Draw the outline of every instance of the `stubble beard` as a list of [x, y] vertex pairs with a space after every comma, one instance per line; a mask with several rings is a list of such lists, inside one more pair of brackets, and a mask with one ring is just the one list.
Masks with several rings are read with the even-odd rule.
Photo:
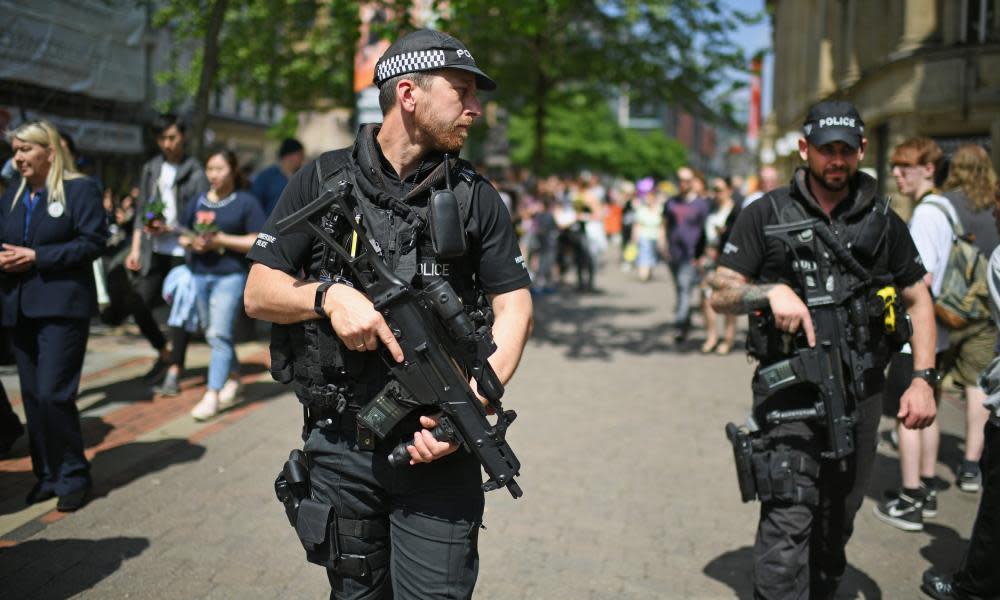
[[838, 192], [843, 190], [849, 186], [851, 180], [856, 172], [856, 170], [852, 171], [850, 167], [845, 166], [843, 170], [830, 171], [830, 174], [836, 174], [843, 173], [845, 177], [840, 181], [832, 181], [828, 179], [828, 173], [823, 171], [819, 171], [811, 165], [809, 165], [809, 171], [814, 181], [826, 190], [832, 192]]
[[426, 116], [419, 111], [416, 115], [416, 124], [419, 129], [430, 141], [431, 148], [442, 153], [457, 154], [463, 147], [468, 134], [467, 129], [460, 127], [458, 123], [447, 123], [435, 120], [432, 116]]

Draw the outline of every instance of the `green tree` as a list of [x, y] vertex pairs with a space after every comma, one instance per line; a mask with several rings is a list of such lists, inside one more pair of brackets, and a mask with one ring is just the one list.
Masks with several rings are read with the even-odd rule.
[[[160, 82], [169, 86], [173, 93], [162, 108], [175, 108], [193, 96], [191, 139], [193, 153], [200, 157], [210, 94], [222, 86], [233, 86], [239, 97], [257, 102], [278, 104], [291, 112], [333, 105], [353, 105], [353, 62], [359, 34], [359, 0], [165, 0], [154, 15], [153, 25], [171, 29], [175, 42], [170, 68], [159, 74]], [[396, 19], [376, 27], [376, 33], [391, 34], [412, 25], [405, 19]], [[182, 51], [187, 45], [196, 48], [190, 60], [183, 60]], [[408, 1], [391, 3], [403, 14], [407, 14]]]
[[[595, 103], [584, 93], [564, 93], [555, 97], [545, 117], [544, 154], [547, 158], [544, 169], [535, 172], [540, 174], [559, 173], [574, 173], [584, 169], [636, 179], [647, 175], [663, 178], [673, 174], [686, 161], [686, 151], [680, 143], [657, 130], [642, 132], [621, 127], [617, 122], [607, 101], [600, 100]], [[513, 115], [510, 120], [509, 136], [514, 148], [512, 158], [516, 164], [530, 166], [536, 154], [535, 124], [532, 115]]]
[[711, 103], [705, 100], [723, 89], [734, 72], [746, 72], [746, 59], [741, 49], [731, 38], [738, 25], [760, 18], [724, 6], [721, 0], [454, 0], [448, 4], [447, 29], [468, 44], [478, 63], [499, 82], [495, 98], [512, 112], [531, 119], [533, 140], [531, 164], [537, 171], [546, 171], [548, 128], [557, 122], [547, 117], [566, 97], [584, 93], [593, 104], [619, 93], [627, 93], [631, 98], [679, 105], [720, 121], [732, 120], [732, 107], [723, 102]]

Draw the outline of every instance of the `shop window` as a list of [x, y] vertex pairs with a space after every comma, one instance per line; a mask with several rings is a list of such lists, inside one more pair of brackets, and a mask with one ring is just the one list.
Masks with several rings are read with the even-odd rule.
[[959, 38], [961, 43], [982, 44], [1000, 41], [1000, 12], [998, 8], [999, 0], [961, 0], [961, 29]]

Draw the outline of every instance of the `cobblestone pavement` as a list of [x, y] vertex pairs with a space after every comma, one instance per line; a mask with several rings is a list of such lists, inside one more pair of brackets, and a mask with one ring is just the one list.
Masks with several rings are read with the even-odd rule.
[[[610, 267], [603, 269], [600, 294], [556, 294], [536, 299], [536, 329], [519, 370], [504, 399], [520, 414], [508, 437], [522, 462], [523, 498], [515, 501], [503, 490], [488, 494], [477, 599], [570, 599], [749, 598], [750, 556], [757, 506], [740, 504], [723, 424], [745, 418], [751, 367], [739, 351], [725, 357], [700, 355], [700, 334], [679, 347], [672, 343], [669, 282], [666, 273], [644, 285]], [[54, 512], [54, 500], [25, 509], [22, 502], [33, 480], [23, 438], [0, 464], [0, 598], [321, 598], [329, 594], [323, 570], [308, 563], [272, 492], [273, 477], [298, 439], [301, 415], [295, 398], [266, 377], [266, 344], [241, 344], [247, 401], [212, 422], [197, 424], [186, 414], [202, 395], [208, 348], [193, 345], [183, 395], [173, 398], [154, 397], [137, 379], [153, 361], [148, 345], [128, 332], [112, 331], [92, 335], [80, 398], [85, 436], [95, 478], [95, 497], [85, 508], [69, 516]], [[960, 493], [954, 485], [940, 494], [940, 516], [919, 533], [903, 533], [873, 519], [873, 501], [898, 485], [898, 460], [888, 443], [880, 447], [877, 470], [848, 549], [850, 568], [840, 594], [845, 598], [917, 598], [919, 575], [927, 566], [955, 569], [967, 541], [979, 495]], [[940, 411], [944, 431], [939, 476], [950, 485], [961, 450], [962, 407], [949, 397]], [[16, 372], [8, 367], [0, 373], [18, 411]]]

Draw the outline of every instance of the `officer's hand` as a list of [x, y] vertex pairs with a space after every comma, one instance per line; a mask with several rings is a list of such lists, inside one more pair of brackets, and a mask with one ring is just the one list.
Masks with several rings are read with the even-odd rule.
[[780, 330], [790, 333], [795, 333], [801, 326], [805, 334], [810, 347], [815, 347], [816, 342], [814, 328], [809, 311], [802, 299], [788, 286], [784, 284], [776, 284], [767, 294], [771, 310], [774, 315], [776, 324]]
[[401, 347], [382, 316], [374, 307], [371, 300], [359, 291], [347, 285], [338, 284], [332, 286], [326, 293], [323, 310], [330, 318], [333, 329], [348, 348], [357, 351], [370, 351], [376, 349], [380, 341], [384, 344], [397, 362], [403, 362], [404, 356]]
[[411, 444], [407, 446], [411, 459], [409, 464], [428, 463], [453, 453], [459, 448], [459, 444], [448, 442], [440, 442], [432, 436], [431, 430], [438, 425], [437, 419], [427, 416], [420, 416], [420, 424], [424, 429], [417, 431]]
[[900, 399], [900, 406], [897, 417], [907, 429], [922, 429], [932, 424], [936, 416], [936, 405], [934, 397], [934, 389], [926, 380], [915, 377]]
[[494, 415], [495, 411], [486, 398], [479, 393], [478, 388], [478, 383], [474, 378], [470, 378], [469, 381], [470, 388], [477, 398], [483, 405], [486, 409], [487, 415]]

